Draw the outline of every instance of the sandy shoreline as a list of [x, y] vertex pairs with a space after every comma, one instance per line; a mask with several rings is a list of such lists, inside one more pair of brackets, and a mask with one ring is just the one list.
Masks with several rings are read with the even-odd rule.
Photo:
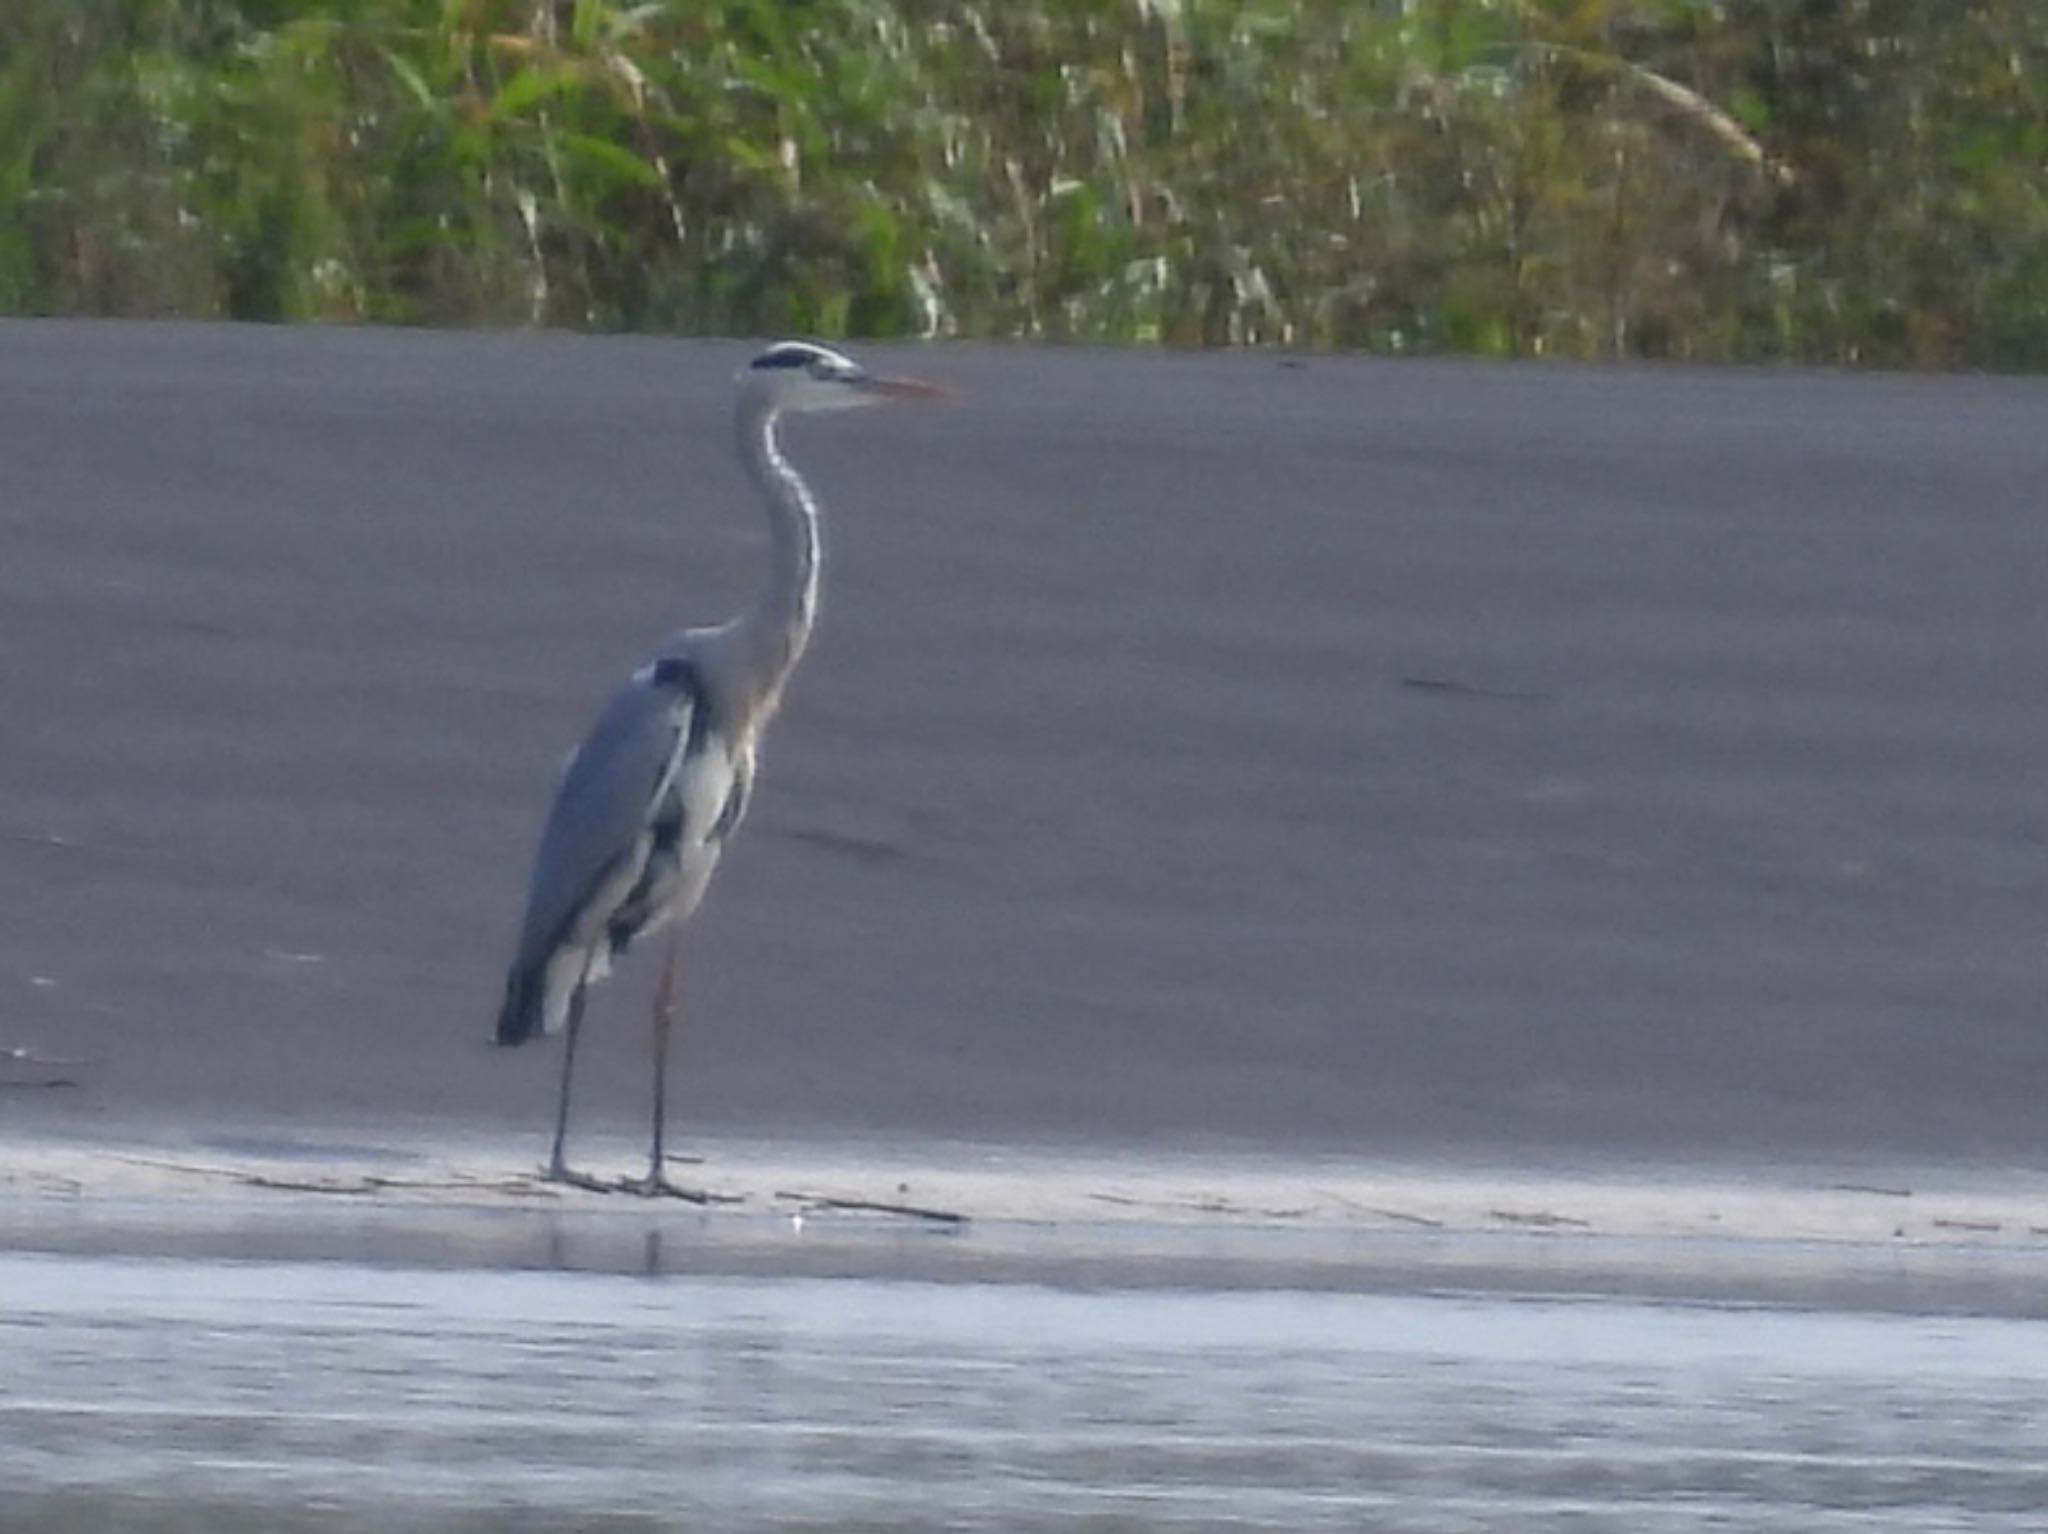
[[[1723, 1167], [1555, 1165], [1541, 1169], [1094, 1149], [1015, 1148], [955, 1143], [701, 1141], [702, 1159], [675, 1172], [712, 1196], [706, 1207], [565, 1189], [539, 1182], [526, 1140], [227, 1133], [171, 1138], [0, 1137], [0, 1245], [17, 1250], [261, 1260], [340, 1260], [455, 1267], [540, 1267], [629, 1272], [816, 1274], [1124, 1286], [1197, 1285], [1333, 1289], [1458, 1288], [2048, 1315], [2037, 1274], [2048, 1251], [2048, 1179], [1954, 1168], [1756, 1173]], [[590, 1147], [592, 1169], [627, 1171], [634, 1147], [622, 1140]]]

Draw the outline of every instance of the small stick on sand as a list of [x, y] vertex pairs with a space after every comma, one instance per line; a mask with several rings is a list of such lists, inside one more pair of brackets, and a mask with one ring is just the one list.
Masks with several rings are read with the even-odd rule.
[[1398, 1210], [1364, 1204], [1328, 1190], [1316, 1189], [1318, 1195], [1354, 1211], [1394, 1222], [1441, 1230], [1444, 1224], [1442, 1220]]
[[182, 1162], [167, 1159], [115, 1153], [113, 1159], [133, 1164], [190, 1175], [230, 1179], [250, 1186], [281, 1191], [339, 1194], [360, 1194], [376, 1191], [379, 1186], [390, 1186], [389, 1181], [368, 1177], [346, 1181], [315, 1181], [274, 1177], [237, 1168]]
[[1468, 683], [1454, 678], [1420, 675], [1405, 675], [1400, 678], [1400, 685], [1409, 689], [1471, 699], [1519, 702], [1551, 702], [1550, 695], [1539, 692]]
[[970, 1217], [958, 1212], [905, 1204], [854, 1198], [844, 1198], [794, 1191], [777, 1191], [773, 1197], [782, 1200], [802, 1202], [814, 1208], [844, 1211], [884, 1213], [929, 1220], [954, 1225], [966, 1225]]
[[249, 1186], [271, 1190], [323, 1194], [360, 1195], [377, 1191], [377, 1184], [367, 1179], [351, 1183], [304, 1181], [274, 1177], [253, 1173], [230, 1173], [239, 1181]]
[[359, 1195], [388, 1191], [404, 1192], [447, 1191], [490, 1191], [522, 1196], [559, 1197], [559, 1191], [535, 1178], [483, 1178], [461, 1175], [438, 1179], [404, 1179], [368, 1173], [352, 1179], [319, 1180], [285, 1177], [238, 1168], [122, 1153], [109, 1153], [116, 1161], [194, 1176], [221, 1178], [268, 1190], [328, 1194]]

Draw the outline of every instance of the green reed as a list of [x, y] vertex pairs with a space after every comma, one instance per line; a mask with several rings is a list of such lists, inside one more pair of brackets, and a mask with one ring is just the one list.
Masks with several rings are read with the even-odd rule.
[[9, 0], [0, 9], [0, 310], [837, 335], [941, 334], [1571, 356], [1658, 356], [2031, 367], [2048, 361], [2048, 7], [2028, 0], [1114, 0]]

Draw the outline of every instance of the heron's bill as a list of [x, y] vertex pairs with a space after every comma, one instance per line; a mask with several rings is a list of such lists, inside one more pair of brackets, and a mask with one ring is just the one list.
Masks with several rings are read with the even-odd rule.
[[863, 391], [893, 398], [933, 400], [951, 398], [952, 391], [942, 386], [911, 378], [880, 375], [867, 375], [860, 380], [859, 386]]

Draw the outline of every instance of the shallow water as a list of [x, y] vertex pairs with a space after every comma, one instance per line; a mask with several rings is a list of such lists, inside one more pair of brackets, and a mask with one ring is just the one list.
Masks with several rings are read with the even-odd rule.
[[2038, 1406], [2048, 1385], [2048, 1322], [1447, 1295], [1068, 1291], [1013, 1285], [409, 1270], [351, 1266], [0, 1256], [0, 1530], [1024, 1530], [1045, 1529], [1442, 1531], [2037, 1530], [2048, 1498]]

